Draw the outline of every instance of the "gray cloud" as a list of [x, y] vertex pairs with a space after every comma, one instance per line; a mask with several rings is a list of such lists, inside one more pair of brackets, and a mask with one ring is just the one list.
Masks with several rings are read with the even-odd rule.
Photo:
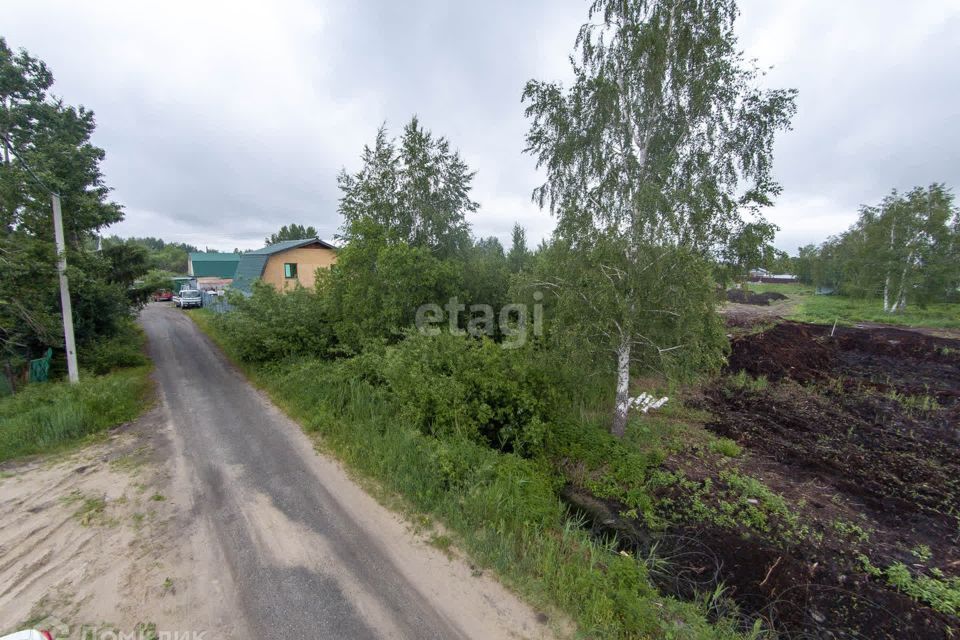
[[[476, 234], [507, 237], [515, 219], [537, 240], [551, 232], [553, 220], [530, 203], [528, 194], [540, 180], [531, 158], [522, 153], [526, 124], [519, 95], [528, 78], [563, 79], [568, 76], [566, 59], [588, 4], [578, 0], [473, 3], [415, 2], [322, 3], [305, 0], [254, 2], [76, 3], [65, 0], [33, 0], [5, 8], [3, 34], [13, 47], [24, 47], [50, 64], [57, 78], [56, 93], [97, 112], [96, 142], [107, 150], [105, 173], [128, 217], [114, 229], [124, 235], [155, 235], [218, 248], [254, 247], [279, 225], [293, 221], [316, 225], [327, 238], [338, 229], [336, 175], [341, 167], [356, 168], [361, 149], [385, 120], [395, 132], [414, 112], [435, 132], [449, 137], [476, 171], [475, 195], [483, 207], [471, 220]], [[960, 111], [954, 64], [960, 55], [960, 6], [953, 2], [826, 1], [780, 3], [746, 0], [741, 5], [741, 42], [747, 54], [774, 68], [765, 79], [772, 85], [799, 88], [799, 111], [792, 130], [778, 141], [776, 167], [785, 192], [768, 216], [782, 228], [777, 243], [789, 250], [842, 230], [855, 218], [858, 203], [878, 201], [889, 189], [936, 181], [960, 184]]]

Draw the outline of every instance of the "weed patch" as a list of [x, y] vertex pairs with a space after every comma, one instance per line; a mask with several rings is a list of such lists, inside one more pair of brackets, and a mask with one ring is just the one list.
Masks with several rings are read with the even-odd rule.
[[16, 395], [0, 399], [0, 461], [22, 456], [59, 450], [84, 438], [136, 418], [145, 406], [149, 393], [149, 370], [146, 366], [116, 371], [102, 376], [84, 375], [76, 385], [63, 382], [36, 383], [29, 385]]

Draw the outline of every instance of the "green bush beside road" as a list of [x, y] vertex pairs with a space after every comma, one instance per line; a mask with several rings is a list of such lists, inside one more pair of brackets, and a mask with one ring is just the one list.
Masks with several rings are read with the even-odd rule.
[[80, 352], [81, 374], [78, 384], [71, 384], [62, 379], [28, 384], [15, 394], [0, 398], [0, 461], [63, 449], [90, 436], [136, 418], [146, 406], [150, 396], [149, 365], [143, 352], [144, 338], [142, 331], [130, 321], [115, 337], [92, 344]]

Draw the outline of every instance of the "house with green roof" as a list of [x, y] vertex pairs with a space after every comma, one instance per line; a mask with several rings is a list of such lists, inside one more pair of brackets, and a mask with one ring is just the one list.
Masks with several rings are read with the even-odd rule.
[[197, 278], [210, 278], [229, 279], [233, 278], [242, 254], [213, 252], [189, 252], [188, 257], [188, 274]]
[[283, 241], [241, 255], [234, 277], [232, 289], [249, 292], [253, 282], [259, 280], [269, 283], [281, 291], [300, 285], [310, 288], [314, 287], [317, 269], [322, 268], [330, 268], [336, 261], [336, 247], [317, 238], [299, 240]]

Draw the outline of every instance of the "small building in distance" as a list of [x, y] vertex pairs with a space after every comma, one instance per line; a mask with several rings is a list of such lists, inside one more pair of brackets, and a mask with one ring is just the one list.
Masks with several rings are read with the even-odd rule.
[[233, 279], [232, 289], [249, 292], [253, 282], [259, 279], [272, 285], [282, 292], [299, 284], [310, 289], [315, 285], [317, 268], [330, 268], [336, 261], [336, 250], [334, 246], [316, 238], [300, 240], [283, 241], [241, 255]]
[[232, 279], [242, 255], [235, 253], [205, 252], [189, 252], [188, 257], [188, 275], [198, 278]]

